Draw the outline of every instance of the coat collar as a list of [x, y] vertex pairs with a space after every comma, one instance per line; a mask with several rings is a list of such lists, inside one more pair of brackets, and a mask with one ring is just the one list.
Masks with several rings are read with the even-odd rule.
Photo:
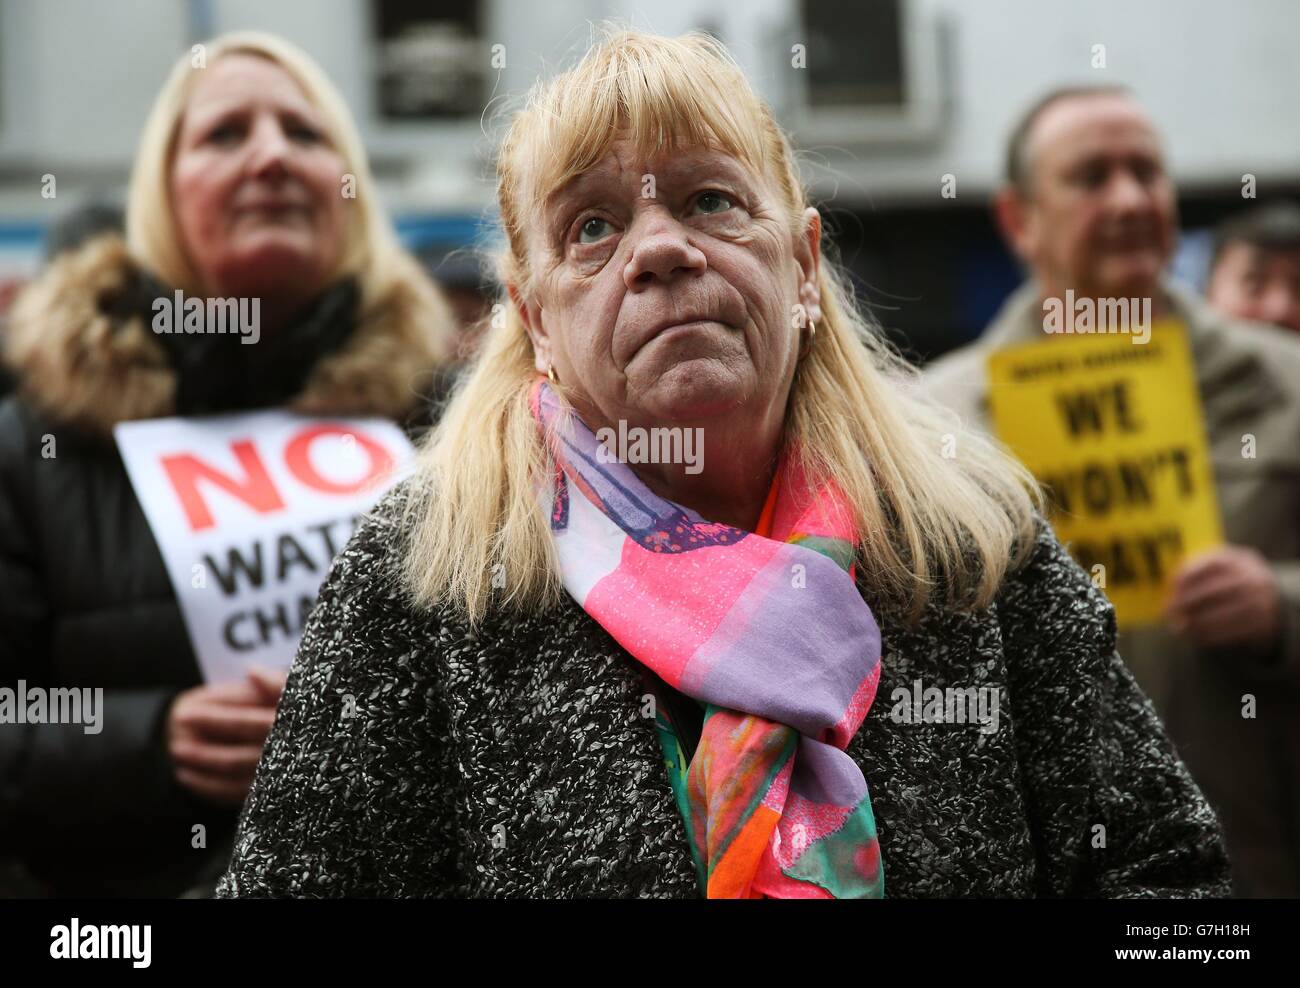
[[[145, 276], [120, 237], [113, 235], [93, 241], [53, 262], [15, 301], [7, 334], [5, 360], [15, 370], [24, 396], [48, 417], [106, 437], [118, 422], [184, 414], [177, 361], [151, 329], [146, 314], [128, 300], [132, 290]], [[359, 300], [354, 328], [303, 371], [283, 406], [311, 415], [376, 415], [402, 421], [416, 412], [439, 365], [449, 331], [449, 316], [433, 288], [412, 278], [394, 278], [380, 297]]]

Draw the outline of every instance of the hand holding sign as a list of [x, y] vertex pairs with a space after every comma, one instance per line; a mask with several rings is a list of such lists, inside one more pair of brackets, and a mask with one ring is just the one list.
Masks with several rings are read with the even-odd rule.
[[1281, 602], [1276, 576], [1267, 560], [1256, 549], [1240, 546], [1225, 546], [1199, 555], [1187, 561], [1176, 573], [1165, 609], [1166, 621], [1174, 632], [1185, 634], [1202, 646], [1242, 645], [1262, 649], [1271, 648], [1276, 642], [1281, 628]]
[[198, 795], [219, 804], [238, 805], [246, 798], [288, 674], [253, 666], [245, 680], [197, 687], [182, 692], [173, 702], [168, 714], [167, 747], [179, 783]]

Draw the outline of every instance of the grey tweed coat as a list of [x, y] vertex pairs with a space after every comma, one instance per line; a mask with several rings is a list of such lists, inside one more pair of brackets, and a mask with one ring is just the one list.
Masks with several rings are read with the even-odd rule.
[[[217, 896], [690, 897], [698, 895], [695, 873], [635, 661], [571, 600], [527, 619], [493, 617], [475, 633], [455, 614], [415, 610], [397, 588], [393, 566], [402, 544], [400, 487], [381, 502], [333, 565], [304, 635], [240, 823], [229, 868], [218, 884]], [[1230, 875], [1218, 823], [1116, 651], [1113, 609], [1044, 526], [1029, 565], [1006, 581], [994, 605], [970, 615], [932, 608], [915, 628], [876, 610], [883, 634], [882, 674], [876, 700], [849, 750], [865, 771], [879, 830], [887, 897], [1226, 896]], [[998, 730], [987, 734], [977, 723], [906, 723], [902, 712], [918, 679], [922, 687], [999, 689]]]

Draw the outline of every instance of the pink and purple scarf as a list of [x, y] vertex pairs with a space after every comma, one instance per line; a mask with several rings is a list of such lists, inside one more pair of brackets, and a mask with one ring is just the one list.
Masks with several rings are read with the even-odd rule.
[[657, 702], [656, 724], [704, 896], [711, 898], [862, 898], [883, 896], [883, 870], [866, 780], [845, 749], [867, 715], [877, 687], [881, 649], [879, 629], [851, 574], [856, 532], [844, 498], [831, 483], [814, 492], [788, 457], [778, 472], [769, 537], [706, 521], [693, 511], [654, 495], [627, 465], [598, 456], [600, 442], [576, 414], [562, 415], [560, 400], [543, 378], [531, 391], [532, 410], [547, 435], [557, 466], [554, 487], [544, 493], [564, 585], [576, 601], [628, 652], [661, 681], [703, 705], [703, 729], [693, 757], [686, 763], [680, 728]]

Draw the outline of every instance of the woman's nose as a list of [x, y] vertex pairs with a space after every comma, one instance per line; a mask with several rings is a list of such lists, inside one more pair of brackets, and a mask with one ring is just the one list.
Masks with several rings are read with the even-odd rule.
[[287, 170], [287, 163], [292, 149], [288, 138], [279, 122], [270, 118], [263, 117], [256, 123], [249, 144], [250, 157], [249, 170], [254, 175], [276, 174]]
[[640, 218], [629, 233], [633, 238], [632, 251], [624, 270], [625, 283], [631, 291], [646, 287], [657, 281], [669, 282], [679, 273], [702, 273], [708, 265], [704, 253], [688, 241], [686, 229], [672, 217], [661, 215]]

